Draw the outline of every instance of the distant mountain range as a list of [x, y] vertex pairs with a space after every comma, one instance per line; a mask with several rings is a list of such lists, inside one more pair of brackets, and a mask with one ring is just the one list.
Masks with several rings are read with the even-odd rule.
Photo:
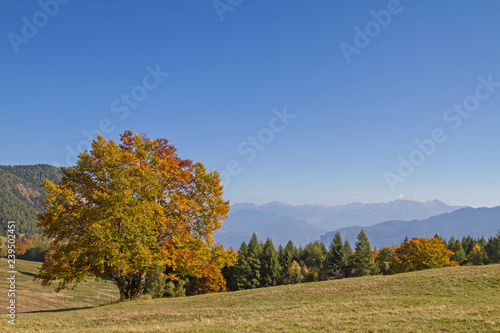
[[[223, 221], [222, 228], [215, 233], [214, 239], [224, 245], [238, 249], [241, 243], [249, 240], [254, 231], [262, 241], [268, 237], [272, 239], [275, 245], [287, 243], [290, 239], [297, 245], [303, 245], [321, 238], [328, 246], [336, 230], [337, 230], [354, 245], [359, 230], [363, 227], [367, 233], [373, 246], [378, 247], [385, 244], [399, 244], [404, 237], [429, 237], [437, 233], [447, 238], [452, 235], [459, 237], [465, 234], [488, 237], [500, 229], [500, 207], [475, 209], [458, 206], [450, 206], [438, 200], [423, 202], [404, 200], [397, 200], [386, 203], [365, 204], [357, 203], [336, 206], [306, 205], [296, 206], [277, 202], [261, 205], [242, 203], [232, 205], [228, 218]], [[49, 165], [39, 164], [20, 166], [0, 166], [0, 234], [4, 234], [8, 220], [16, 221], [17, 232], [29, 235], [40, 231], [37, 227], [37, 213], [44, 211], [43, 202], [45, 192], [40, 186], [45, 178], [57, 183], [62, 175], [59, 168]]]
[[452, 236], [459, 239], [465, 235], [470, 235], [474, 237], [479, 237], [483, 236], [487, 238], [495, 235], [500, 228], [500, 207], [488, 208], [473, 208], [467, 207], [448, 213], [442, 214], [423, 220], [401, 221], [389, 221], [381, 223], [368, 227], [357, 226], [344, 228], [326, 233], [320, 239], [326, 244], [330, 244], [336, 232], [339, 232], [343, 239], [347, 238], [353, 247], [356, 241], [357, 236], [363, 227], [369, 239], [372, 246], [378, 248], [385, 245], [399, 245], [407, 237], [410, 239], [414, 237], [432, 237], [437, 233], [447, 241]]
[[274, 202], [262, 205], [257, 205], [250, 203], [233, 204], [227, 219], [223, 221], [223, 227], [215, 233], [215, 240], [226, 246], [230, 246], [237, 250], [243, 241], [248, 241], [254, 231], [260, 239], [264, 240], [268, 237], [272, 239], [275, 245], [284, 244], [290, 239], [297, 245], [304, 245], [312, 241], [319, 239], [322, 234], [344, 227], [359, 226], [367, 227], [387, 220], [402, 220], [425, 219], [435, 215], [455, 211], [463, 206], [450, 206], [438, 200], [423, 202], [404, 200], [397, 200], [386, 203], [365, 204], [357, 203], [336, 206], [306, 205], [299, 206], [289, 205], [279, 202]]
[[48, 179], [54, 182], [58, 182], [62, 176], [59, 168], [49, 165], [40, 164], [36, 165], [10, 166], [0, 166], [0, 234], [4, 235], [7, 227], [7, 221], [16, 221], [16, 231], [20, 233], [29, 235], [39, 231], [36, 226], [37, 220], [37, 213], [44, 211], [43, 202], [45, 191], [39, 186], [43, 183], [44, 179]]

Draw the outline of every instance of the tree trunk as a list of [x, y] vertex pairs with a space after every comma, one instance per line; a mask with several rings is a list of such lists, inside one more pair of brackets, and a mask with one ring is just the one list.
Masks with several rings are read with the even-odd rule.
[[116, 278], [115, 280], [119, 289], [120, 293], [120, 301], [123, 301], [137, 298], [143, 294], [145, 287], [146, 276], [146, 272], [134, 275], [130, 274]]

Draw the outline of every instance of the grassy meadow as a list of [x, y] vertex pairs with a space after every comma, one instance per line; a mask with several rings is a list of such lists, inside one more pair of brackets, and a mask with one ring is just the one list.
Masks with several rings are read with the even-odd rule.
[[[94, 279], [90, 279], [85, 283], [81, 284], [72, 290], [64, 290], [58, 293], [55, 292], [56, 283], [49, 287], [44, 287], [40, 285], [40, 281], [34, 281], [34, 277], [42, 263], [33, 261], [21, 260], [16, 260], [16, 309], [17, 313], [22, 312], [47, 311], [92, 307], [97, 306], [101, 304], [110, 303], [119, 299], [119, 293], [117, 288], [113, 283], [101, 281], [97, 283]], [[8, 271], [7, 259], [0, 257], [0, 314], [8, 313], [6, 307], [9, 301], [8, 292], [7, 269]], [[3, 327], [4, 322], [0, 327]]]
[[[9, 327], [4, 317], [2, 325], [3, 331], [38, 332], [267, 332], [337, 332], [348, 331], [371, 332], [418, 332], [441, 331], [480, 332], [500, 332], [500, 265], [453, 267], [386, 276], [374, 276], [258, 289], [171, 299], [146, 299], [122, 303], [108, 304], [118, 298], [114, 284], [90, 281], [74, 290], [64, 291], [61, 297], [52, 293], [53, 289], [39, 287], [24, 273], [19, 279], [19, 310], [34, 311], [36, 307], [46, 310], [94, 306], [104, 303], [109, 305], [77, 310], [18, 313], [16, 328]], [[34, 272], [38, 263], [19, 262], [19, 271]], [[2, 292], [1, 304], [5, 304], [5, 292]], [[2, 290], [6, 283], [3, 274], [1, 280]]]

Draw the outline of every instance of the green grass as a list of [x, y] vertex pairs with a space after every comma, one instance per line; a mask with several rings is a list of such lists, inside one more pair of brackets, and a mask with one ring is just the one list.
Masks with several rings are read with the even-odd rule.
[[500, 332], [500, 265], [444, 268], [389, 276], [375, 276], [277, 287], [226, 293], [213, 294], [173, 299], [140, 300], [103, 306], [90, 309], [55, 312], [18, 314], [16, 329], [8, 327], [4, 318], [5, 330], [28, 332], [251, 332], [341, 332], [349, 331], [370, 332], [426, 332], [430, 331], [491, 332]]
[[[91, 307], [95, 307], [102, 304], [108, 304], [119, 299], [119, 293], [115, 284], [103, 281], [97, 282], [93, 279], [81, 285], [72, 290], [64, 290], [58, 293], [54, 292], [57, 284], [47, 287], [40, 286], [40, 281], [34, 281], [34, 277], [42, 263], [24, 260], [16, 260], [16, 309], [17, 313], [24, 312], [69, 309]], [[9, 301], [8, 292], [8, 264], [6, 258], [0, 258], [0, 312], [3, 318], [7, 312], [6, 307]], [[4, 323], [0, 323], [2, 328]]]

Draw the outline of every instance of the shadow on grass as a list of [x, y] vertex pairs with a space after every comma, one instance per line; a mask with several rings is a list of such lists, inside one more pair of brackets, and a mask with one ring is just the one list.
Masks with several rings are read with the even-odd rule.
[[26, 272], [22, 271], [18, 271], [19, 273], [30, 276], [35, 277], [36, 275], [36, 273]]
[[52, 313], [70, 311], [75, 311], [79, 310], [92, 309], [115, 304], [120, 303], [119, 299], [118, 301], [114, 301], [94, 306], [78, 307], [60, 309], [46, 310], [29, 311], [23, 312], [19, 312], [22, 313]]

